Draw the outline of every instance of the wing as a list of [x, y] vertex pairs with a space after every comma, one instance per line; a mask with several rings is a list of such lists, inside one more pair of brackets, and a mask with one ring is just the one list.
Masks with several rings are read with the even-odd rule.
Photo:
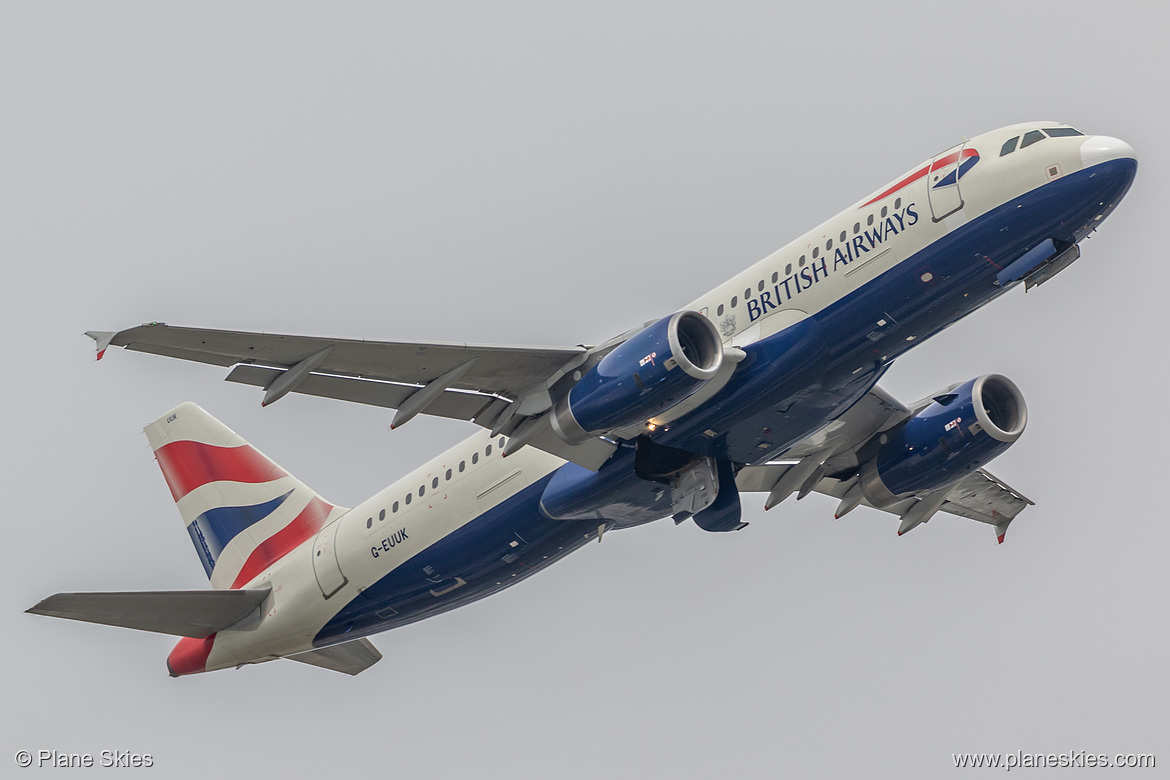
[[[802, 496], [812, 490], [841, 500], [854, 484], [859, 452], [875, 435], [900, 423], [930, 400], [925, 399], [907, 408], [876, 386], [845, 414], [787, 452], [784, 460], [743, 468], [735, 478], [740, 492], [770, 492], [769, 507], [798, 490]], [[1035, 503], [985, 470], [980, 470], [963, 478], [949, 490], [938, 510], [994, 526], [998, 540], [1002, 542], [1008, 526], [1022, 510]], [[912, 497], [880, 509], [894, 515], [905, 516], [918, 499]]]
[[[961, 480], [951, 489], [941, 507], [940, 511], [995, 526], [1001, 542], [1007, 527], [1022, 510], [1035, 503], [985, 470], [979, 470]], [[814, 488], [817, 492], [840, 499], [851, 485], [851, 481], [825, 478]], [[881, 509], [885, 512], [902, 517], [915, 502], [916, 498], [909, 498]]]
[[[156, 322], [117, 332], [89, 332], [97, 343], [99, 360], [108, 346], [231, 368], [226, 380], [266, 389], [265, 406], [292, 392], [397, 409], [392, 428], [421, 413], [472, 421], [496, 431], [511, 433], [506, 424], [536, 418], [552, 406], [551, 387], [587, 359], [591, 351], [584, 346], [562, 347], [502, 346], [467, 344], [374, 341], [176, 327]], [[615, 445], [599, 439], [580, 445], [569, 445], [537, 426], [525, 440], [540, 448], [594, 470], [611, 455]]]
[[[539, 347], [409, 342], [389, 342], [177, 327], [159, 323], [151, 323], [114, 333], [90, 333], [94, 338], [108, 336], [105, 344], [140, 352], [228, 367], [238, 364], [281, 371], [292, 368], [309, 358], [329, 350], [312, 371], [338, 377], [415, 386], [433, 381], [472, 360], [476, 363], [451, 384], [452, 389], [478, 393], [490, 399], [497, 393], [515, 399], [575, 358], [585, 354], [585, 347]], [[101, 338], [98, 349], [104, 351]]]

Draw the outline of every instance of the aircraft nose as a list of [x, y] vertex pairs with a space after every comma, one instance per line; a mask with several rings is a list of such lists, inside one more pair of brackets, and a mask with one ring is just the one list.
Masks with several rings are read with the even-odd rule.
[[1084, 168], [1119, 159], [1130, 159], [1136, 162], [1136, 154], [1133, 148], [1126, 142], [1116, 138], [1105, 136], [1090, 136], [1081, 144], [1081, 152], [1082, 164]]

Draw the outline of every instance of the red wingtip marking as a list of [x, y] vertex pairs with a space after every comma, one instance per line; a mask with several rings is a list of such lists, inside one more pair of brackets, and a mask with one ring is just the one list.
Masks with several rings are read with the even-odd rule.
[[839, 515], [835, 513], [834, 515], [834, 519], [837, 520], [840, 518], [840, 515]]
[[997, 540], [998, 538], [998, 543], [1001, 544], [1004, 542], [1006, 534], [1000, 534], [1002, 535], [998, 535]]
[[97, 352], [96, 360], [100, 361], [103, 357], [105, 353], [106, 349], [103, 349]]
[[903, 535], [903, 532], [899, 531], [898, 530], [897, 534], [899, 537]]

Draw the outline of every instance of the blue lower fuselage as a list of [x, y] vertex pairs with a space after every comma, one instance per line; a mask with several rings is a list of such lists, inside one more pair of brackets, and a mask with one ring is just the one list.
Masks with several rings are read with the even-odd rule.
[[[1105, 162], [1045, 184], [956, 228], [871, 281], [791, 327], [743, 348], [747, 354], [726, 386], [705, 405], [654, 434], [655, 443], [740, 464], [757, 463], [776, 457], [839, 415], [864, 395], [896, 357], [1015, 286], [996, 282], [1002, 270], [1046, 239], [1061, 245], [1079, 243], [1109, 214], [1128, 190], [1137, 168], [1134, 159], [1119, 159]], [[666, 516], [653, 488], [634, 474], [632, 446], [622, 446], [603, 468], [613, 500], [601, 509], [597, 520], [553, 520], [541, 512], [540, 499], [553, 474], [547, 475], [404, 562], [345, 604], [314, 638], [314, 646], [325, 646], [414, 622], [477, 600], [514, 584], [586, 544], [609, 524], [628, 525]]]

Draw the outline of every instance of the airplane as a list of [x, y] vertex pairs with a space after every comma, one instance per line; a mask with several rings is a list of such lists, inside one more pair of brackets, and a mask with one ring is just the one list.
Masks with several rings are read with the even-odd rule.
[[864, 505], [897, 516], [900, 536], [943, 512], [988, 524], [1001, 544], [1012, 521], [1033, 502], [983, 468], [1024, 433], [1028, 409], [1017, 386], [1001, 374], [985, 374], [903, 405], [876, 384], [898, 356], [1017, 286], [1028, 290], [1046, 283], [1079, 258], [1079, 246], [1123, 199], [1137, 172], [1136, 154], [1126, 142], [1051, 121], [995, 129], [942, 151], [684, 307], [594, 346], [540, 347], [369, 341], [187, 328], [151, 323], [117, 332], [91, 332], [99, 360], [110, 346], [230, 368], [226, 380], [263, 389], [263, 407], [295, 392], [394, 409], [394, 429], [423, 414], [470, 421], [483, 429], [349, 510], [326, 500], [198, 406], [185, 402], [144, 429], [211, 586], [209, 590], [56, 594], [28, 612], [181, 636], [166, 662], [174, 677], [285, 658], [356, 675], [382, 658], [368, 637], [475, 601], [518, 583], [608, 532], [667, 518], [714, 533], [742, 530], [741, 495], [766, 492], [765, 510], [815, 491], [837, 500], [836, 518]]

